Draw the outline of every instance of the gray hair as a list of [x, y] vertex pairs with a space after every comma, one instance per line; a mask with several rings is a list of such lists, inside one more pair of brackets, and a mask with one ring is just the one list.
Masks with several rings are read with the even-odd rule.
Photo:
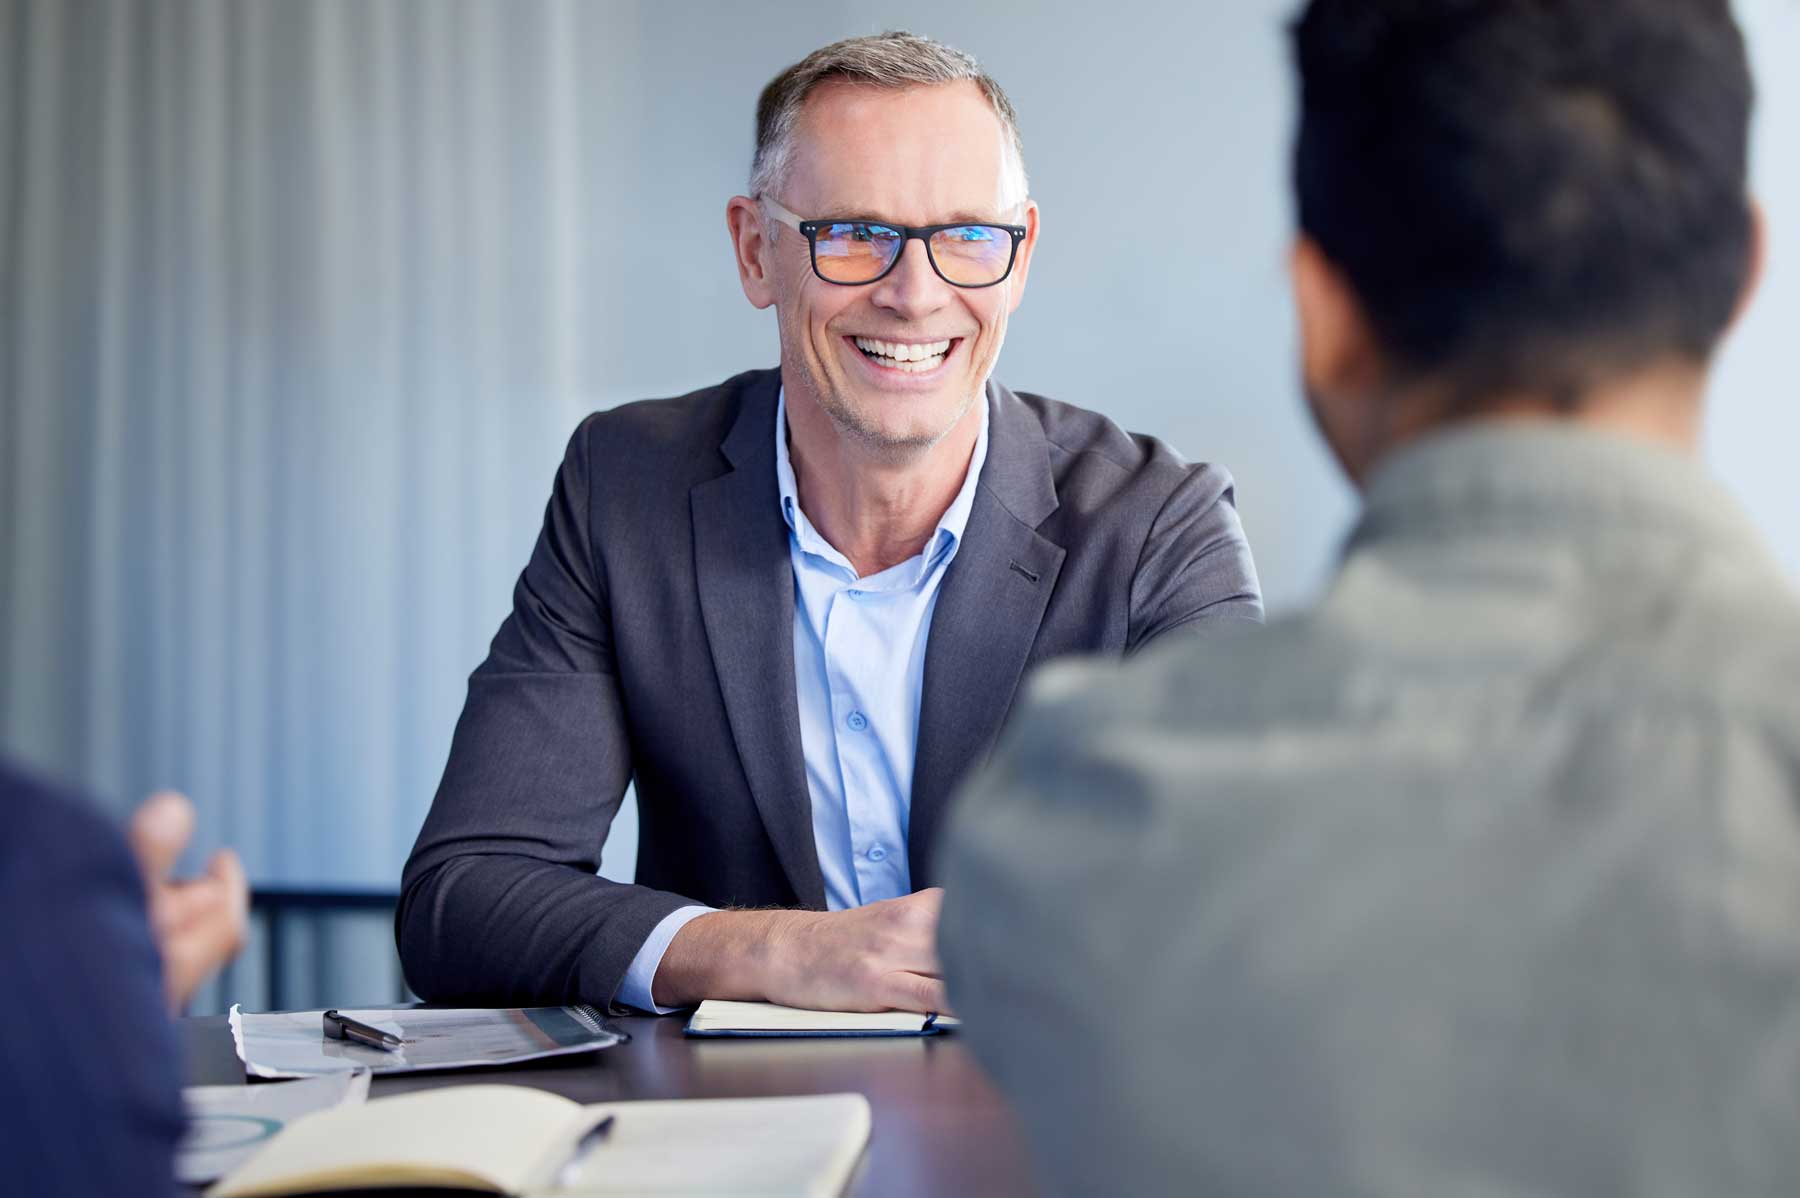
[[756, 112], [756, 144], [750, 174], [750, 195], [772, 197], [783, 181], [792, 158], [795, 128], [807, 97], [824, 82], [840, 80], [894, 89], [967, 80], [977, 83], [1011, 138], [1020, 184], [1020, 201], [1029, 193], [1015, 109], [997, 82], [967, 52], [903, 31], [893, 31], [839, 41], [815, 51], [777, 75], [762, 91]]

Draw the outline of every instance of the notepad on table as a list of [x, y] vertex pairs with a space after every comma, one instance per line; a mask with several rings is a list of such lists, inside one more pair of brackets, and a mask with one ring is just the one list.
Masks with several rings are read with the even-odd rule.
[[689, 1036], [742, 1037], [775, 1036], [804, 1037], [839, 1036], [908, 1036], [929, 1035], [960, 1026], [954, 1017], [898, 1011], [872, 1012], [843, 1012], [810, 1010], [760, 1002], [706, 1000], [699, 1005], [685, 1028]]
[[[844, 1191], [869, 1139], [871, 1119], [868, 1101], [858, 1094], [746, 1099], [707, 1099], [603, 1103], [586, 1107], [544, 1091], [514, 1084], [437, 1088], [308, 1115], [289, 1125], [253, 1159], [206, 1193], [208, 1198], [266, 1198], [337, 1191], [408, 1187], [459, 1188], [494, 1194], [544, 1198], [561, 1193], [592, 1195], [659, 1193], [763, 1193], [833, 1195]], [[610, 1116], [613, 1120], [604, 1138], [584, 1146], [583, 1137]]]

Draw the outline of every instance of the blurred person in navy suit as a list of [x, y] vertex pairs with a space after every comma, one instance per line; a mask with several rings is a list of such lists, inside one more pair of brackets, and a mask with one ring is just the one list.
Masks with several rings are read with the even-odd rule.
[[178, 1013], [195, 991], [244, 942], [248, 889], [242, 869], [231, 850], [217, 851], [199, 879], [174, 881], [173, 870], [194, 829], [193, 807], [172, 791], [155, 794], [135, 811], [126, 838], [86, 802], [0, 762], [0, 924], [0, 1089], [5, 1099], [0, 1117], [0, 1168], [19, 1195], [139, 1196], [173, 1192], [172, 1152], [181, 1132], [180, 1069], [171, 1013]]

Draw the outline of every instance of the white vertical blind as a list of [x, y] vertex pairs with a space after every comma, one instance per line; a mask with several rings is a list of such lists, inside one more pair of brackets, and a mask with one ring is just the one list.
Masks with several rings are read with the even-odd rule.
[[391, 885], [435, 783], [467, 675], [507, 607], [564, 442], [582, 413], [616, 399], [589, 377], [595, 235], [617, 199], [605, 174], [588, 170], [590, 124], [616, 123], [607, 48], [626, 60], [631, 22], [610, 9], [567, 3], [32, 2], [0, 6], [5, 330], [0, 729], [8, 749], [124, 803], [151, 785], [180, 785], [200, 802], [205, 840], [239, 845], [260, 881]]

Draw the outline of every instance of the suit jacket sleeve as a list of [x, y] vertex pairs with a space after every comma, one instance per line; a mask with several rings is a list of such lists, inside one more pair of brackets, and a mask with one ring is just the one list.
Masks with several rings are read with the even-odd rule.
[[164, 1009], [160, 963], [147, 926], [142, 879], [118, 832], [97, 811], [0, 768], [0, 816], [8, 825], [0, 840], [0, 984], [0, 1082], [10, 1094], [0, 1126], [0, 1155], [10, 1193], [38, 1195], [131, 1196], [174, 1194], [172, 1157], [182, 1126], [175, 1034]]
[[1131, 585], [1131, 623], [1126, 652], [1135, 653], [1161, 635], [1177, 629], [1197, 630], [1217, 618], [1258, 621], [1264, 617], [1261, 592], [1250, 548], [1235, 506], [1235, 487], [1230, 473], [1218, 465], [1202, 464], [1189, 468], [1159, 511], [1146, 538]]
[[633, 957], [659, 921], [692, 899], [597, 877], [601, 848], [631, 776], [630, 746], [612, 650], [608, 588], [592, 538], [590, 422], [576, 432], [557, 477], [540, 537], [514, 592], [514, 607], [473, 676], [440, 787], [405, 869], [396, 924], [398, 947], [409, 985], [427, 1000], [495, 1005], [611, 1003]]

